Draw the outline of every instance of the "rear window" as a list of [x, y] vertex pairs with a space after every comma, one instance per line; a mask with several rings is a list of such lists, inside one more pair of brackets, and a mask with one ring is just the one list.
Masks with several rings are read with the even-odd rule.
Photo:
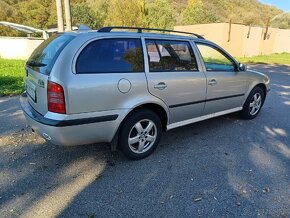
[[26, 64], [26, 65], [34, 70], [43, 74], [49, 74], [57, 58], [60, 53], [64, 48], [74, 37], [75, 36], [67, 35], [53, 35], [48, 39], [41, 43], [34, 51], [28, 60]]
[[143, 55], [142, 51], [141, 40], [139, 39], [100, 39], [92, 42], [85, 47], [80, 54], [77, 60], [76, 67], [76, 72], [79, 74], [109, 73], [123, 73], [140, 72], [144, 71]]

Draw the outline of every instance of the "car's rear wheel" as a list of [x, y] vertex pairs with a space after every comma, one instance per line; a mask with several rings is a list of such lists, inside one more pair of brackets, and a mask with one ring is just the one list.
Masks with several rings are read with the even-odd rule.
[[250, 93], [245, 103], [244, 104], [243, 109], [241, 112], [241, 116], [246, 119], [252, 119], [256, 117], [259, 113], [263, 105], [265, 97], [265, 93], [263, 91], [260, 87], [255, 87]]
[[158, 144], [160, 140], [162, 132], [162, 125], [159, 117], [154, 112], [150, 110], [140, 110], [126, 118], [126, 119], [122, 125], [120, 132], [119, 141], [119, 145], [121, 149], [127, 158], [131, 159], [135, 159], [135, 160], [144, 158], [150, 155], [154, 151]]

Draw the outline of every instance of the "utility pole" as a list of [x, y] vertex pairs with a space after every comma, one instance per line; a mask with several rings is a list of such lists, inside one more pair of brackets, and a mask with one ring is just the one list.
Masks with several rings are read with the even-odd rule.
[[264, 34], [264, 40], [266, 40], [268, 35], [269, 26], [270, 20], [270, 18], [268, 18], [266, 26], [266, 30]]
[[62, 0], [56, 0], [57, 15], [58, 25], [58, 32], [64, 32], [64, 23], [63, 19], [62, 6]]
[[232, 23], [232, 19], [230, 19], [229, 24], [228, 37], [228, 41], [229, 43], [231, 39], [231, 35]]
[[72, 31], [71, 18], [70, 2], [70, 0], [64, 0], [65, 13], [66, 23], [66, 31]]

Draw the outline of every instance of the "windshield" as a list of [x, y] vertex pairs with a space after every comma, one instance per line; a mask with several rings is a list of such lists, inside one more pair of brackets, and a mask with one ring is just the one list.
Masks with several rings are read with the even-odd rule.
[[41, 43], [34, 51], [28, 60], [26, 64], [26, 65], [34, 70], [43, 74], [49, 74], [51, 70], [56, 59], [65, 46], [74, 38], [74, 36], [68, 35], [53, 35], [48, 39]]

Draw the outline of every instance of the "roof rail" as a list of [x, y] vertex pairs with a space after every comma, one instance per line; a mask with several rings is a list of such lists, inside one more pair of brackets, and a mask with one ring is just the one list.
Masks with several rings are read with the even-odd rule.
[[133, 27], [129, 27], [115, 26], [107, 26], [109, 27], [105, 27], [98, 29], [98, 32], [111, 32], [113, 28], [114, 29], [122, 29], [137, 30], [138, 33], [142, 33], [143, 31], [144, 30], [153, 31], [168, 32], [179, 33], [192, 35], [200, 39], [205, 39], [204, 37], [198, 34], [187, 32], [171, 30], [162, 29], [152, 28]]

